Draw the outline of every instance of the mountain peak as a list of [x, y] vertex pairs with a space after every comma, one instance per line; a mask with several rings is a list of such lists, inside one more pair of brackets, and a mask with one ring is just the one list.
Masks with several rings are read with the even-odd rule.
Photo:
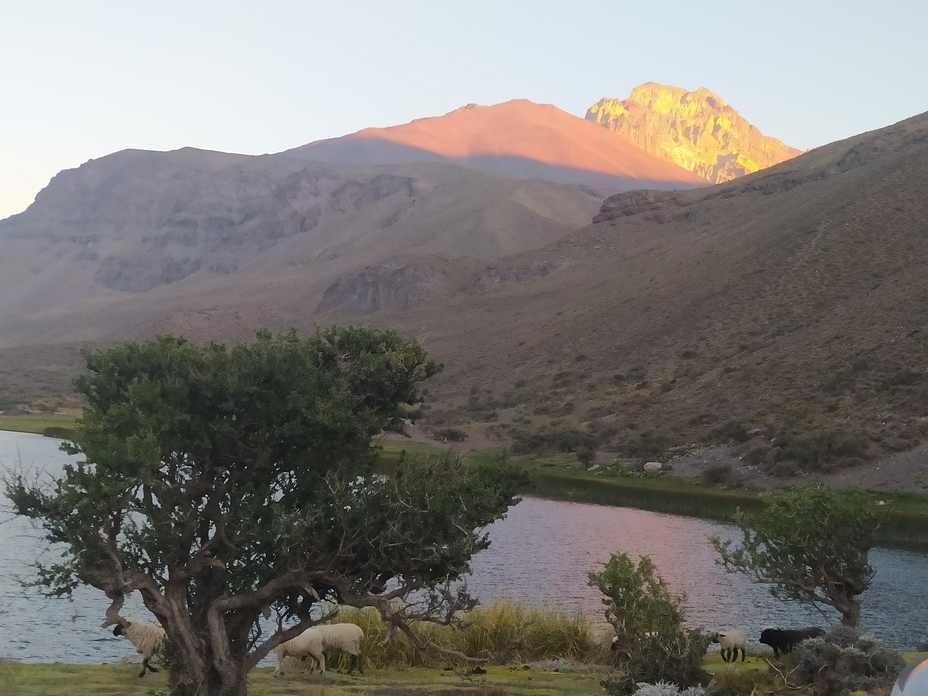
[[714, 183], [720, 183], [773, 165], [800, 154], [799, 150], [788, 146], [774, 138], [765, 136], [719, 96], [704, 86], [692, 91], [679, 87], [648, 82], [634, 88], [627, 99], [603, 98], [587, 111], [586, 118], [627, 138], [646, 151], [695, 173]]
[[697, 176], [640, 149], [623, 139], [616, 138], [593, 125], [550, 104], [538, 104], [523, 98], [488, 106], [469, 104], [440, 116], [417, 119], [409, 123], [385, 128], [369, 128], [338, 138], [313, 142], [280, 154], [322, 162], [370, 166], [425, 161], [443, 161], [523, 179], [539, 179], [592, 186], [600, 190], [618, 191], [639, 188], [688, 188], [702, 184]]

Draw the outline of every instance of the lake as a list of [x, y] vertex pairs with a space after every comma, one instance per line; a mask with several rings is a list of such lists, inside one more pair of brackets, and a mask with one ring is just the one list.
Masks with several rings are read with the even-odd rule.
[[[674, 591], [687, 593], [688, 624], [709, 629], [741, 628], [755, 640], [764, 626], [822, 625], [836, 619], [773, 599], [764, 587], [751, 584], [743, 576], [726, 573], [715, 565], [715, 554], [705, 538], [712, 533], [729, 539], [736, 530], [728, 525], [698, 519], [630, 509], [528, 497], [490, 528], [491, 547], [474, 558], [469, 587], [485, 604], [500, 597], [572, 612], [581, 610], [600, 623], [603, 609], [598, 592], [587, 586], [587, 573], [600, 570], [612, 553], [627, 552], [633, 557], [649, 555]], [[134, 657], [132, 645], [100, 627], [108, 602], [97, 589], [79, 588], [72, 601], [44, 599], [33, 590], [22, 588], [20, 581], [33, 575], [30, 567], [39, 557], [52, 558], [41, 539], [42, 532], [25, 519], [13, 518], [0, 525], [0, 630], [0, 657], [28, 662], [103, 663]], [[860, 627], [892, 647], [909, 649], [928, 638], [928, 597], [920, 585], [928, 575], [928, 553], [878, 548], [871, 550], [871, 562], [878, 574], [864, 598]], [[0, 431], [0, 465], [22, 465], [57, 474], [68, 457], [58, 449], [60, 441], [36, 435]], [[137, 594], [128, 599], [124, 615], [150, 619]], [[0, 519], [10, 518], [5, 504]]]

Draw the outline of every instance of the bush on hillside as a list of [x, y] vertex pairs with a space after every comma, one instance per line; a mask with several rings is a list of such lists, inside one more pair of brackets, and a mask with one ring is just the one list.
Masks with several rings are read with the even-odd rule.
[[767, 470], [776, 475], [790, 475], [800, 471], [819, 473], [827, 473], [858, 464], [866, 458], [869, 441], [866, 435], [862, 433], [838, 429], [830, 429], [798, 434], [788, 434], [777, 437], [767, 454], [766, 463]]
[[735, 474], [734, 470], [730, 464], [719, 463], [708, 467], [702, 472], [702, 479], [704, 484], [710, 486], [722, 486], [731, 484], [735, 478]]
[[434, 435], [438, 438], [451, 442], [463, 442], [467, 437], [466, 432], [455, 428], [442, 428], [434, 431]]
[[513, 434], [512, 453], [517, 454], [542, 454], [558, 452], [575, 452], [581, 447], [594, 448], [597, 442], [593, 434], [568, 426], [558, 426], [549, 428], [541, 428], [536, 430], [520, 429], [515, 430]]

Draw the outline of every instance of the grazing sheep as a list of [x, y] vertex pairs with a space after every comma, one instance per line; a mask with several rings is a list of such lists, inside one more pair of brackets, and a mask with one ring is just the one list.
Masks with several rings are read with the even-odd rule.
[[773, 628], [767, 628], [762, 631], [759, 641], [772, 647], [774, 651], [775, 657], [791, 652], [794, 647], [801, 641], [811, 638], [820, 637], [826, 633], [823, 629], [815, 627], [808, 627], [808, 628], [788, 630]]
[[746, 637], [745, 633], [739, 630], [733, 630], [729, 631], [712, 633], [710, 636], [710, 642], [720, 644], [720, 653], [724, 662], [728, 663], [737, 661], [738, 651], [741, 650], [741, 662], [745, 660]]
[[161, 653], [166, 639], [166, 634], [163, 628], [157, 624], [133, 619], [127, 619], [124, 624], [117, 624], [113, 630], [113, 636], [125, 636], [133, 645], [138, 653], [143, 657], [141, 674], [137, 675], [141, 678], [145, 676], [147, 670], [154, 672], [160, 671], [149, 664], [149, 660], [154, 656]]
[[325, 673], [325, 658], [323, 650], [323, 641], [322, 634], [315, 628], [308, 628], [295, 637], [276, 646], [274, 650], [277, 662], [274, 676], [279, 676], [283, 671], [282, 666], [285, 658], [291, 656], [309, 656], [320, 666], [320, 673]]
[[336, 624], [324, 624], [314, 627], [322, 636], [323, 648], [337, 650], [350, 654], [351, 658], [349, 669], [349, 675], [357, 665], [359, 673], [363, 674], [363, 662], [362, 645], [364, 637], [363, 630], [355, 624], [349, 623], [340, 623]]

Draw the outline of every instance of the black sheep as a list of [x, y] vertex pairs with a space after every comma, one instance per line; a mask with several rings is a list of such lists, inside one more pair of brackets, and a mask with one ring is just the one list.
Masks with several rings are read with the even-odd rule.
[[820, 637], [826, 633], [823, 629], [815, 627], [788, 630], [773, 628], [767, 628], [762, 631], [759, 641], [773, 648], [775, 657], [791, 652], [794, 647], [801, 641], [811, 638]]

